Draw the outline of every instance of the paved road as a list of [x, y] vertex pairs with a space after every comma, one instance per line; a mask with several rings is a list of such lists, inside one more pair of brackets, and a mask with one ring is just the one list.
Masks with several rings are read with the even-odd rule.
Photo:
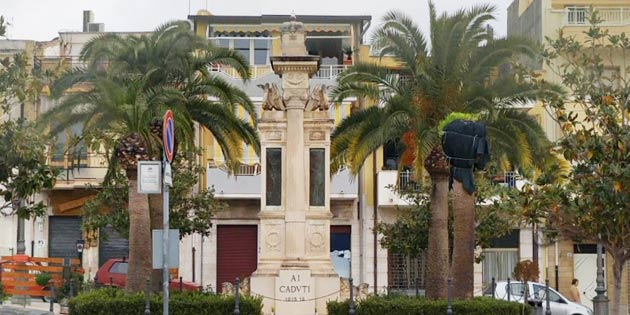
[[29, 308], [25, 308], [18, 306], [8, 306], [2, 305], [4, 306], [0, 306], [0, 315], [50, 315], [55, 314], [48, 311], [46, 311], [35, 309]]

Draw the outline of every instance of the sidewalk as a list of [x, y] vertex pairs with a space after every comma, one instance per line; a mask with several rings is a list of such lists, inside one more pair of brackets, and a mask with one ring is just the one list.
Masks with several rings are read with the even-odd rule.
[[54, 313], [49, 312], [49, 303], [45, 303], [40, 300], [31, 300], [30, 305], [25, 306], [14, 304], [12, 304], [8, 301], [4, 302], [0, 307], [0, 315], [52, 315], [59, 314], [59, 304], [54, 304]]

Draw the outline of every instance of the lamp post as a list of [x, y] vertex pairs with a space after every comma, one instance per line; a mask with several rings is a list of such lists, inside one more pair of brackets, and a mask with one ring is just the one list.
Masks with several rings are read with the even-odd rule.
[[597, 286], [595, 290], [597, 294], [593, 301], [594, 315], [608, 315], [608, 299], [605, 293], [606, 291], [604, 277], [603, 254], [603, 248], [601, 240], [601, 234], [598, 235], [597, 254], [597, 271], [596, 282]]

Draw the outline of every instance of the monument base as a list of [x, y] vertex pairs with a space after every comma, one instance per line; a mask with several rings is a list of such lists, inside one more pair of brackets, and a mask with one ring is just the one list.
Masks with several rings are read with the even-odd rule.
[[280, 268], [277, 273], [271, 272], [257, 272], [252, 275], [250, 284], [251, 286], [251, 293], [255, 296], [262, 296], [263, 300], [263, 313], [267, 315], [298, 315], [327, 314], [326, 303], [331, 300], [336, 300], [339, 298], [340, 280], [337, 274], [333, 272], [325, 274], [312, 274], [311, 269]]

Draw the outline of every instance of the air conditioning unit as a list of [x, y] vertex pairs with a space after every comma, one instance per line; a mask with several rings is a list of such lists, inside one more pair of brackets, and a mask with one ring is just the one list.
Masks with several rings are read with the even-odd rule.
[[88, 32], [104, 32], [104, 23], [89, 23], [88, 26]]

